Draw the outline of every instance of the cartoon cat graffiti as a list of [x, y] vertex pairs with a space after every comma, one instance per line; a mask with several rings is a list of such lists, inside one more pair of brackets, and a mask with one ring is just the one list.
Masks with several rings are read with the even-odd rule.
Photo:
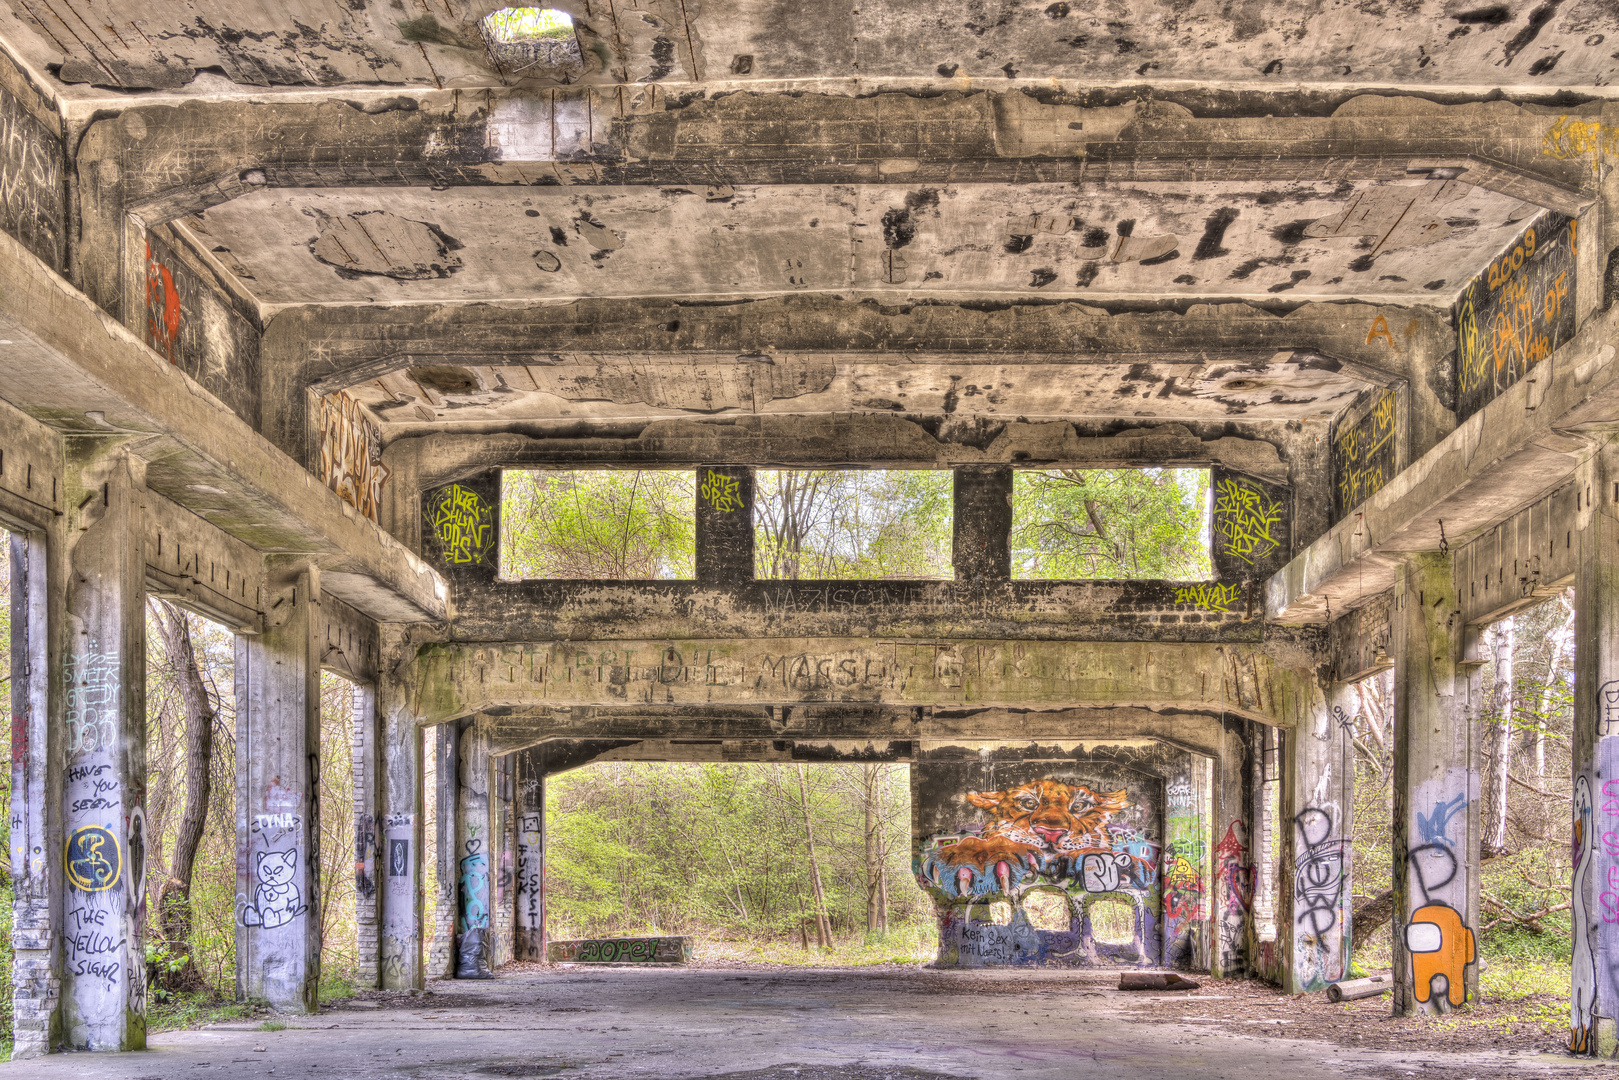
[[259, 882], [254, 894], [254, 904], [242, 903], [238, 918], [243, 926], [273, 929], [287, 924], [307, 910], [299, 887], [293, 881], [297, 865], [297, 850], [289, 850], [284, 852], [260, 852], [255, 855], [255, 874]]

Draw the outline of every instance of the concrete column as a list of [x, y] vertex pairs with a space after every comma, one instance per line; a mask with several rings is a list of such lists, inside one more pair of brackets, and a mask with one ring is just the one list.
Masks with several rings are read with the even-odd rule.
[[514, 765], [511, 754], [491, 758], [490, 807], [490, 836], [489, 851], [491, 890], [491, 923], [489, 937], [490, 966], [495, 969], [512, 960], [512, 940], [515, 927], [515, 820], [512, 812], [513, 796], [512, 769]]
[[1476, 934], [1479, 911], [1479, 853], [1477, 741], [1472, 677], [1458, 670], [1462, 633], [1450, 555], [1414, 554], [1395, 573], [1392, 651], [1395, 659], [1395, 717], [1393, 838], [1395, 913], [1393, 973], [1395, 1014], [1445, 1011], [1477, 993]]
[[355, 904], [357, 931], [357, 984], [362, 987], [380, 986], [380, 924], [382, 901], [379, 891], [379, 866], [382, 843], [381, 785], [378, 776], [378, 697], [374, 688], [356, 684], [352, 695], [354, 728], [352, 746], [353, 782]]
[[63, 1046], [73, 1050], [143, 1050], [146, 1036], [145, 929], [145, 686], [143, 477], [130, 457], [96, 440], [67, 440], [68, 478], [83, 488], [68, 493], [71, 510], [66, 640], [63, 669], [65, 736], [63, 803], [62, 906]]
[[753, 530], [754, 480], [753, 469], [745, 467], [702, 467], [697, 470], [696, 531], [696, 578], [703, 584], [722, 586], [746, 584], [754, 578], [754, 534]]
[[1576, 581], [1575, 690], [1573, 756], [1573, 914], [1574, 948], [1570, 1047], [1576, 1053], [1609, 1058], [1619, 1052], [1619, 927], [1619, 854], [1612, 841], [1619, 833], [1619, 446], [1611, 442], [1579, 475], [1578, 538], [1580, 542]]
[[1206, 970], [1208, 966], [1206, 929], [1209, 844], [1207, 840], [1211, 817], [1211, 796], [1206, 757], [1183, 752], [1174, 755], [1173, 765], [1164, 785], [1163, 927], [1160, 962], [1166, 967], [1188, 970]]
[[433, 736], [436, 780], [435, 803], [436, 809], [435, 846], [436, 852], [433, 943], [427, 961], [426, 975], [430, 978], [453, 977], [455, 964], [455, 939], [458, 904], [458, 787], [459, 725], [453, 722], [435, 726]]
[[267, 1001], [278, 1010], [307, 1013], [317, 1007], [320, 950], [319, 925], [319, 657], [317, 637], [318, 571], [296, 562], [267, 566], [268, 617], [263, 635], [238, 637], [236, 654], [238, 797], [237, 894], [237, 980], [239, 996]]
[[382, 628], [382, 677], [377, 693], [382, 734], [377, 772], [382, 810], [381, 929], [378, 951], [379, 981], [382, 988], [392, 990], [421, 989], [424, 984], [421, 883], [422, 875], [422, 729], [411, 707], [409, 689], [391, 674], [413, 652], [399, 627]]
[[1278, 906], [1278, 930], [1282, 946], [1282, 979], [1284, 990], [1291, 993], [1316, 992], [1348, 975], [1351, 951], [1352, 875], [1351, 835], [1354, 792], [1354, 751], [1350, 718], [1337, 695], [1345, 688], [1339, 687], [1310, 710], [1308, 725], [1284, 732], [1281, 801], [1285, 822], [1280, 822], [1282, 902]]
[[1010, 539], [1012, 512], [1013, 469], [1009, 466], [957, 467], [953, 473], [953, 562], [956, 580], [975, 582], [1004, 582], [1011, 578]]
[[514, 955], [517, 960], [544, 960], [546, 950], [544, 911], [544, 745], [517, 754], [517, 875]]
[[459, 736], [457, 783], [456, 881], [457, 890], [455, 978], [462, 979], [493, 978], [492, 903], [493, 843], [490, 800], [490, 758], [486, 731], [478, 717], [464, 725]]
[[1254, 870], [1251, 851], [1253, 794], [1257, 784], [1255, 755], [1251, 754], [1250, 721], [1229, 718], [1223, 721], [1222, 752], [1215, 764], [1213, 878], [1210, 971], [1212, 976], [1238, 978], [1248, 976], [1253, 914]]

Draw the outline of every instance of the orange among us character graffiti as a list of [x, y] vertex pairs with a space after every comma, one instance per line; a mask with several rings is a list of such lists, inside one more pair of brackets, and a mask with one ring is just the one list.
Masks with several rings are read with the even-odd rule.
[[1006, 894], [1038, 876], [1058, 876], [1070, 873], [1086, 853], [1111, 852], [1114, 844], [1106, 825], [1113, 815], [1127, 807], [1126, 791], [1098, 792], [1086, 786], [1045, 778], [999, 792], [968, 792], [967, 802], [986, 812], [988, 819], [980, 834], [938, 844], [922, 858], [918, 873], [925, 887], [936, 888], [951, 899]]
[[1465, 968], [1476, 961], [1474, 933], [1463, 923], [1460, 915], [1455, 909], [1443, 904], [1428, 904], [1416, 910], [1406, 928], [1406, 944], [1412, 955], [1414, 995], [1419, 1003], [1428, 1004], [1434, 993], [1434, 980], [1442, 975], [1446, 982], [1444, 992], [1451, 1006], [1460, 1006], [1466, 999]]

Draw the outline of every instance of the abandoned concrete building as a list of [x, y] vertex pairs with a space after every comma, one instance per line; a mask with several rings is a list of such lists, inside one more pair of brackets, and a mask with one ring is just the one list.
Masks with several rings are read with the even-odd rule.
[[[1395, 1012], [1459, 1006], [1477, 992], [1480, 634], [1489, 623], [1573, 584], [1577, 601], [1573, 1051], [1610, 1057], [1619, 1045], [1619, 846], [1598, 841], [1619, 812], [1619, 258], [1619, 21], [1603, 0], [1485, 6], [1451, 0], [1359, 5], [1149, 0], [1128, 4], [557, 0], [541, 10], [486, 0], [289, 0], [276, 4], [10, 0], [0, 8], [0, 508], [12, 551], [15, 1026], [17, 1056], [146, 1045], [145, 597], [167, 596], [236, 635], [237, 991], [295, 1014], [314, 1007], [322, 950], [312, 879], [326, 852], [313, 834], [316, 688], [323, 668], [357, 682], [354, 803], [361, 981], [396, 991], [546, 953], [543, 796], [547, 776], [595, 760], [908, 763], [915, 871], [938, 906], [940, 966], [1156, 967], [1267, 979], [1300, 994], [1348, 976], [1353, 766], [1344, 696], [1355, 681], [1393, 669]], [[760, 470], [932, 470], [949, 477], [953, 580], [771, 580], [755, 571], [755, 483]], [[1017, 573], [1010, 542], [1020, 472], [1054, 468], [1203, 470], [1211, 493], [1203, 579], [1050, 580]], [[681, 469], [694, 478], [695, 571], [685, 580], [522, 580], [500, 564], [506, 470]], [[1088, 912], [1099, 896], [1133, 905], [1133, 941], [1096, 941]], [[423, 803], [436, 797], [436, 887], [428, 893]], [[1055, 929], [1028, 909], [1051, 894], [1065, 905]]]

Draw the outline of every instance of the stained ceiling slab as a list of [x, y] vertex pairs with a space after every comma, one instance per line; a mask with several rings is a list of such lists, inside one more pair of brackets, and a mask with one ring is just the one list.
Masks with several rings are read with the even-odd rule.
[[[1059, 79], [1100, 86], [1137, 83], [1328, 85], [1549, 89], [1606, 87], [1619, 74], [1613, 11], [1607, 0], [1511, 4], [1466, 0], [1156, 0], [1095, 6], [1068, 0], [1012, 0], [947, 7], [906, 0], [823, 0], [811, 6], [777, 0], [642, 0], [634, 4], [562, 0], [549, 5], [573, 14], [585, 68], [556, 74], [552, 80], [605, 84], [895, 78], [948, 84], [958, 80]], [[156, 5], [128, 0], [8, 0], [7, 41], [19, 41], [36, 67], [55, 69], [64, 83], [140, 89], [185, 87], [200, 72], [218, 72], [240, 86], [408, 85], [443, 88], [544, 80], [547, 73], [506, 71], [486, 54], [477, 23], [501, 0], [281, 0], [273, 5], [221, 0]]]
[[866, 413], [1038, 418], [1133, 417], [1145, 420], [1326, 420], [1352, 405], [1371, 384], [1362, 372], [1316, 354], [1289, 351], [1249, 359], [1126, 357], [1081, 362], [985, 363], [962, 357], [869, 354], [631, 355], [562, 355], [506, 364], [456, 364], [452, 358], [418, 359], [346, 387], [382, 425], [496, 428], [522, 422], [561, 420], [652, 420], [679, 416], [792, 415]]
[[263, 304], [574, 299], [589, 296], [723, 296], [821, 291], [1124, 298], [1354, 298], [1446, 304], [1541, 211], [1525, 203], [1453, 179], [1399, 182], [1229, 182], [904, 186], [758, 186], [712, 191], [646, 187], [402, 189], [380, 199], [376, 189], [264, 189], [185, 219], [185, 225]]

